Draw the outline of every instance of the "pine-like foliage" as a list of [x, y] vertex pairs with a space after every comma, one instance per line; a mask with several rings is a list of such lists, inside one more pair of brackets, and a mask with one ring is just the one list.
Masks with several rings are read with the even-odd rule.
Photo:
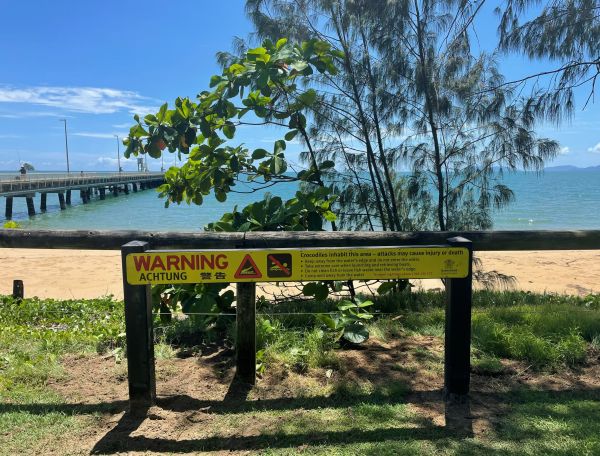
[[[539, 59], [549, 62], [549, 70], [534, 74], [526, 74], [523, 78], [510, 82], [514, 87], [533, 82], [534, 96], [537, 100], [537, 112], [557, 123], [572, 113], [575, 103], [575, 91], [580, 87], [588, 93], [586, 104], [593, 99], [596, 81], [600, 73], [600, 52], [598, 48], [600, 41], [600, 3], [596, 0], [507, 0], [498, 11], [501, 15], [500, 31], [500, 47], [505, 51], [514, 51], [522, 53], [532, 59]], [[540, 12], [531, 17], [531, 10]]]
[[[429, 229], [481, 229], [491, 227], [491, 209], [508, 204], [513, 194], [501, 181], [503, 172], [524, 169], [542, 170], [544, 161], [557, 153], [558, 143], [538, 138], [534, 130], [539, 99], [522, 100], [514, 96], [499, 72], [493, 55], [475, 54], [471, 46], [474, 20], [483, 2], [444, 0], [247, 0], [247, 12], [255, 26], [257, 37], [275, 39], [283, 35], [297, 40], [311, 38], [324, 40], [343, 52], [336, 63], [340, 72], [313, 79], [316, 101], [312, 106], [310, 137], [302, 138], [311, 153], [335, 162], [336, 170], [329, 173], [329, 182], [338, 186], [340, 224], [343, 228], [398, 230]], [[398, 171], [409, 167], [409, 177]]]

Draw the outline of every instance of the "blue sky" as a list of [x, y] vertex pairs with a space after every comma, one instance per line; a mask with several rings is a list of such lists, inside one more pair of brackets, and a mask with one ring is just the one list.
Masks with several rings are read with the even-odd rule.
[[[127, 0], [84, 1], [56, 0], [52, 2], [0, 0], [2, 23], [0, 30], [0, 170], [16, 170], [20, 161], [32, 162], [39, 170], [66, 170], [63, 124], [59, 119], [67, 119], [69, 134], [69, 156], [72, 170], [117, 170], [117, 148], [115, 135], [126, 136], [134, 112], [145, 113], [154, 110], [164, 101], [172, 101], [178, 96], [193, 96], [206, 87], [210, 76], [219, 71], [214, 56], [218, 50], [229, 50], [233, 35], [246, 37], [252, 28], [244, 14], [244, 2], [240, 0], [215, 2], [194, 0], [132, 2]], [[560, 127], [544, 126], [539, 133], [561, 141], [563, 152], [551, 165], [600, 165], [600, 100], [582, 112], [583, 96], [572, 123]], [[544, 67], [544, 63], [532, 64], [519, 57], [509, 57], [501, 62], [508, 78], [523, 76], [522, 72]], [[266, 131], [258, 138], [242, 131], [239, 139], [255, 147], [264, 147], [276, 137], [276, 131]], [[484, 19], [480, 37], [483, 46], [494, 41], [495, 26], [490, 15]], [[165, 159], [165, 166], [173, 163], [173, 155]], [[124, 169], [135, 169], [134, 163], [125, 163]], [[154, 169], [160, 168], [160, 160], [151, 164]]]

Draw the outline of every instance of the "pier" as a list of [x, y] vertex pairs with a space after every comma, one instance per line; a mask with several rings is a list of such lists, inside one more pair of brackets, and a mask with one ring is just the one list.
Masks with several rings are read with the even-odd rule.
[[92, 195], [97, 194], [100, 200], [105, 200], [107, 192], [117, 197], [121, 191], [126, 194], [140, 190], [157, 187], [164, 182], [164, 172], [140, 172], [122, 173], [105, 173], [61, 174], [55, 173], [41, 174], [17, 175], [13, 177], [0, 176], [0, 197], [6, 197], [5, 216], [7, 220], [12, 219], [13, 207], [13, 197], [25, 197], [29, 216], [34, 216], [36, 212], [34, 204], [34, 198], [37, 192], [41, 194], [39, 212], [46, 212], [48, 194], [56, 194], [58, 198], [60, 209], [65, 210], [67, 206], [71, 204], [73, 191], [79, 191], [79, 196], [83, 204], [90, 203]]

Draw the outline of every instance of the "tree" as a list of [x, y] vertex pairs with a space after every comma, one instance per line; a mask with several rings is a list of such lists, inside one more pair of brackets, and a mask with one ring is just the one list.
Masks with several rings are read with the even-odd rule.
[[[497, 10], [501, 14], [500, 31], [500, 48], [505, 52], [513, 51], [521, 53], [532, 59], [548, 59], [550, 68], [539, 73], [525, 75], [520, 79], [507, 83], [513, 86], [520, 86], [533, 81], [534, 96], [538, 98], [537, 111], [553, 121], [560, 122], [563, 117], [572, 113], [575, 103], [575, 90], [580, 87], [589, 89], [586, 104], [594, 97], [596, 80], [600, 74], [600, 55], [598, 51], [598, 44], [600, 40], [600, 6], [596, 0], [507, 0], [503, 8]], [[540, 9], [539, 14], [524, 21], [522, 19], [533, 9]]]
[[[553, 157], [559, 148], [556, 142], [535, 136], [536, 101], [513, 98], [510, 88], [502, 88], [503, 78], [499, 73], [493, 57], [485, 54], [475, 55], [471, 49], [471, 29], [483, 2], [471, 1], [428, 1], [391, 2], [384, 0], [247, 0], [247, 10], [261, 38], [287, 29], [298, 36], [318, 37], [343, 50], [343, 58], [339, 58], [339, 73], [311, 80], [318, 94], [311, 108], [312, 132], [319, 147], [317, 153], [334, 160], [343, 170], [335, 175], [346, 189], [340, 192], [339, 220], [346, 226], [354, 221], [360, 227], [406, 230], [420, 227], [410, 220], [415, 217], [415, 200], [435, 212], [435, 228], [442, 230], [490, 228], [492, 207], [503, 206], [511, 200], [512, 192], [501, 182], [502, 172], [520, 169], [541, 169], [545, 160]], [[398, 179], [397, 169], [404, 161], [413, 169], [410, 181]], [[424, 224], [421, 229], [430, 228], [431, 217], [416, 216]]]
[[[295, 230], [322, 230], [327, 220], [334, 226], [336, 218], [330, 207], [336, 198], [330, 186], [326, 185], [321, 177], [333, 164], [328, 161], [320, 161], [316, 155], [310, 155], [310, 167], [295, 174], [289, 172], [285, 153], [286, 143], [298, 135], [305, 137], [310, 151], [311, 144], [306, 131], [306, 118], [303, 112], [314, 103], [315, 94], [313, 89], [303, 90], [301, 82], [316, 74], [335, 74], [334, 58], [342, 55], [327, 43], [313, 39], [294, 46], [284, 38], [276, 41], [266, 40], [258, 47], [247, 50], [243, 56], [232, 59], [220, 75], [213, 76], [210, 81], [211, 90], [202, 91], [195, 102], [188, 98], [176, 98], [173, 110], [165, 103], [156, 114], [134, 117], [136, 121], [124, 143], [127, 147], [125, 156], [145, 154], [157, 159], [166, 151], [187, 159], [180, 167], [171, 167], [165, 174], [165, 183], [158, 190], [166, 198], [165, 205], [186, 203], [201, 205], [205, 196], [212, 192], [218, 201], [224, 202], [229, 192], [236, 192], [238, 183], [243, 182], [252, 192], [271, 187], [281, 182], [303, 182], [307, 187], [288, 202], [268, 194], [262, 200], [224, 215], [220, 220], [208, 225], [207, 229], [216, 231]], [[182, 304], [183, 311], [196, 313], [223, 310], [231, 304], [234, 296], [220, 284], [200, 284], [192, 287], [169, 288]], [[274, 141], [272, 152], [259, 148], [250, 151], [242, 145], [228, 145], [240, 126], [259, 126], [276, 125], [287, 130], [284, 139]], [[314, 283], [309, 294], [328, 295], [328, 284]]]

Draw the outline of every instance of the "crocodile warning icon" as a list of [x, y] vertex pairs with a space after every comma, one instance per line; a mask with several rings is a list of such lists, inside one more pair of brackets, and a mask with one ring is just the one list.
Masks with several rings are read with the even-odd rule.
[[235, 274], [234, 273], [234, 278], [243, 279], [255, 279], [263, 277], [261, 273], [255, 262], [250, 254], [247, 254], [243, 259]]
[[267, 257], [267, 276], [275, 278], [284, 277], [290, 277], [292, 274], [292, 258], [291, 254], [285, 253], [287, 254], [269, 254]]

